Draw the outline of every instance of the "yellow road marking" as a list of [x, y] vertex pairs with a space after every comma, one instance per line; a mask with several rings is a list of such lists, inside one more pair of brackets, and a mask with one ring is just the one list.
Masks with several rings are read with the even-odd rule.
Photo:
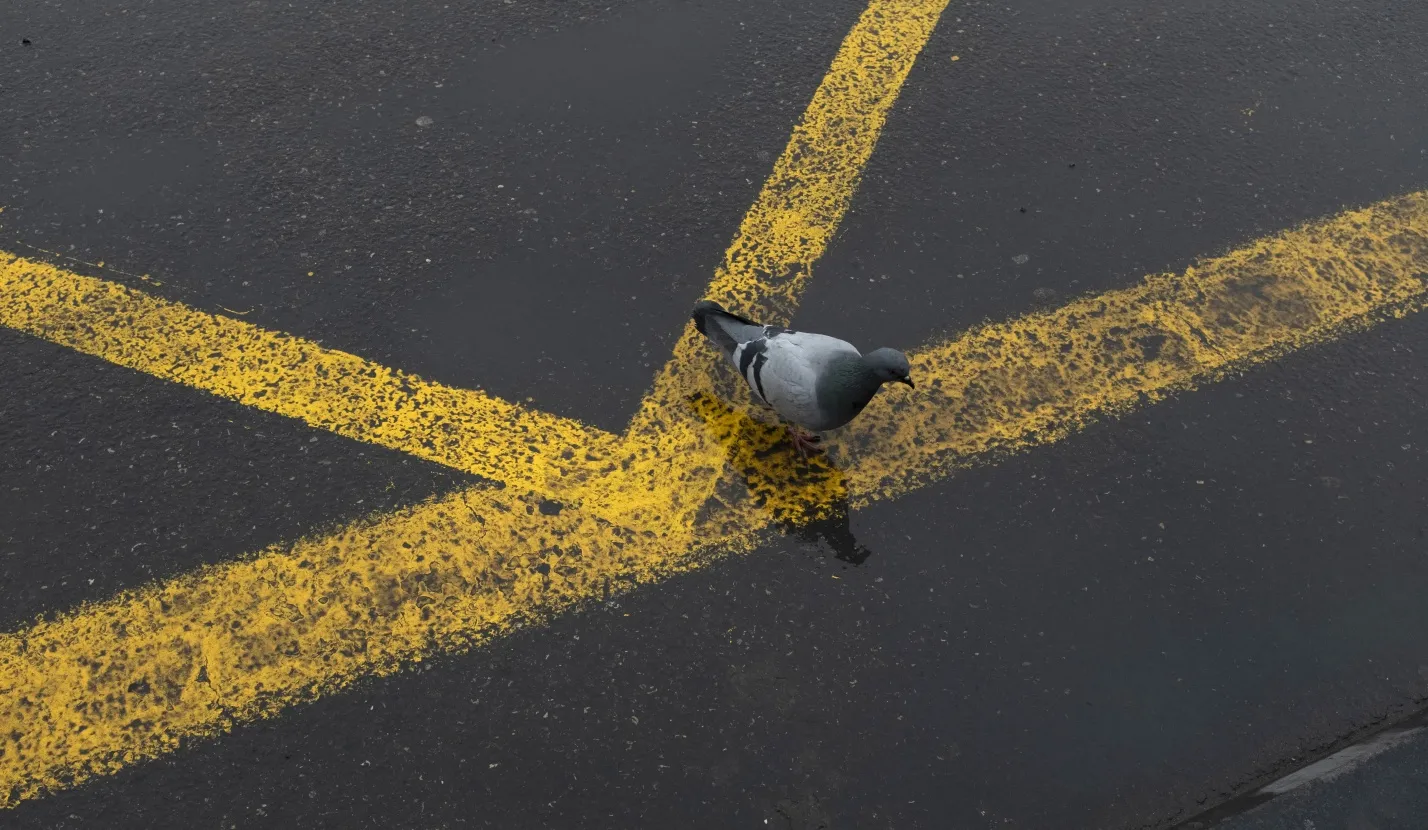
[[[689, 567], [710, 549], [694, 546], [696, 513], [710, 541], [726, 549], [785, 510], [776, 499], [753, 505], [734, 496], [709, 499], [727, 475], [722, 451], [707, 435], [744, 438], [730, 446], [730, 459], [743, 468], [771, 438], [738, 413], [711, 405], [710, 363], [687, 333], [616, 455], [592, 459], [570, 475], [529, 475], [532, 494], [520, 496], [479, 488], [325, 537], [115, 598], [0, 640], [0, 804], [9, 804], [169, 750], [182, 738], [207, 735], [345, 686], [357, 677], [390, 671], [435, 650], [467, 647], [520, 623], [601, 594]], [[790, 314], [807, 275], [845, 212], [893, 100], [947, 0], [874, 0], [850, 32], [731, 248], [711, 293], [757, 314], [761, 297], [777, 303], [765, 313], [776, 319]], [[66, 327], [29, 324], [27, 330], [175, 380], [182, 362], [111, 341], [66, 335]], [[111, 307], [83, 321], [122, 341]], [[840, 476], [825, 468], [799, 482], [810, 493]], [[309, 389], [288, 406], [299, 417], [324, 396]], [[597, 518], [579, 504], [631, 520], [638, 533]], [[554, 516], [541, 511], [545, 494], [571, 503]], [[564, 450], [585, 449], [591, 440], [576, 438]], [[272, 343], [253, 347], [267, 359]]]
[[[440, 452], [439, 421], [369, 435], [435, 452], [433, 459], [535, 491], [527, 495], [478, 488], [346, 530], [132, 593], [0, 639], [0, 803], [8, 803], [161, 753], [184, 738], [209, 735], [440, 651], [464, 648], [592, 597], [698, 565], [715, 552], [748, 546], [770, 521], [805, 519], [850, 498], [856, 503], [901, 494], [989, 451], [1056, 439], [1082, 422], [1392, 313], [1418, 308], [1423, 294], [1425, 200], [1418, 194], [1257, 244], [1177, 277], [1155, 276], [1139, 287], [969, 334], [914, 357], [928, 395], [881, 398], [886, 425], [872, 412], [844, 435], [834, 453], [848, 472], [821, 462], [799, 469], [771, 448], [778, 434], [720, 403], [711, 354], [686, 333], [619, 448], [605, 435], [559, 420], [552, 439], [502, 459], [499, 448], [476, 446], [474, 462], [461, 441], [482, 440], [502, 417], [549, 419], [480, 395]], [[874, 1], [849, 36], [730, 250], [709, 295], [771, 321], [785, 319], [844, 212], [899, 86], [946, 2]], [[55, 297], [7, 270], [1, 286], [36, 293], [2, 321], [98, 355], [180, 381], [180, 360], [206, 357], [199, 347], [165, 352], [188, 324], [244, 325], [187, 309], [156, 337], [159, 349], [135, 348], [108, 319], [122, 309], [147, 326], [150, 299], [99, 281]], [[406, 399], [414, 379], [359, 361], [357, 370], [338, 360], [353, 379], [369, 371], [387, 391], [337, 390], [360, 398], [357, 417], [330, 418], [318, 404], [333, 387], [299, 380], [279, 411], [329, 429], [415, 407], [440, 410], [446, 398]], [[306, 362], [251, 338], [250, 327], [222, 331], [255, 366], [245, 382], [210, 390], [239, 400], [269, 383], [270, 362], [290, 371]], [[571, 505], [554, 514], [538, 494], [556, 494]], [[629, 531], [593, 514], [628, 519]]]
[[[722, 472], [722, 453], [686, 403], [694, 395], [713, 392], [714, 359], [688, 328], [619, 445], [609, 434], [477, 393], [442, 386], [305, 341], [145, 295], [121, 286], [0, 253], [0, 323], [140, 371], [199, 388], [353, 438], [402, 450], [497, 481], [583, 504], [588, 511], [640, 529], [687, 527], [712, 494]], [[769, 321], [786, 320], [849, 205], [891, 107], [948, 0], [873, 0], [845, 39], [719, 267], [708, 294]]]
[[105, 281], [80, 275], [47, 264], [0, 252], [0, 323], [126, 367], [197, 388], [262, 410], [295, 418], [343, 436], [391, 448], [493, 480], [537, 490], [553, 480], [578, 479], [593, 458], [602, 458], [615, 447], [616, 437], [576, 422], [535, 411], [478, 392], [452, 388], [233, 318], [214, 315]]
[[1073, 302], [1062, 309], [983, 328], [913, 355], [923, 384], [916, 393], [890, 394], [841, 438], [834, 453], [848, 464], [846, 476], [822, 463], [799, 469], [784, 451], [768, 452], [779, 434], [709, 397], [691, 405], [749, 487], [748, 494], [724, 494], [693, 524], [670, 535], [704, 542], [680, 548], [658, 534], [628, 531], [571, 507], [549, 516], [539, 498], [477, 488], [369, 523], [129, 594], [0, 639], [0, 795], [7, 804], [169, 751], [183, 739], [206, 736], [344, 688], [360, 676], [388, 673], [431, 654], [467, 648], [576, 604], [702, 564], [728, 549], [747, 549], [772, 521], [803, 516], [850, 495], [855, 503], [896, 496], [990, 452], [1056, 440], [1088, 421], [1385, 318], [1419, 309], [1428, 301], [1428, 193], [1416, 193], [1265, 239], [1174, 275], [1154, 275], [1139, 286]]
[[[705, 295], [765, 323], [787, 322], [792, 316], [815, 261], [821, 257], [848, 208], [889, 113], [906, 78], [946, 6], [948, 0], [873, 0], [848, 34], [746, 217]], [[688, 325], [669, 361], [659, 374], [624, 436], [619, 465], [581, 485], [587, 507], [628, 527], [689, 527], [717, 489], [724, 466], [724, 451], [689, 402], [723, 392], [744, 395], [741, 385], [717, 385], [719, 359]]]
[[882, 397], [838, 438], [855, 503], [898, 495], [994, 449], [1017, 449], [1054, 440], [1082, 426], [1086, 417], [1118, 412], [1248, 365], [1337, 336], [1343, 331], [1421, 309], [1428, 291], [1428, 190], [1393, 199], [1259, 241], [1176, 274], [1153, 275], [1136, 287], [1079, 300], [1056, 310], [976, 330], [917, 353], [912, 360], [917, 393]]

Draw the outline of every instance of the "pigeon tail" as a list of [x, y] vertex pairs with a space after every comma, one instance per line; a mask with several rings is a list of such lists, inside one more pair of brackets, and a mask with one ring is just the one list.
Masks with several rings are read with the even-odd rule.
[[728, 311], [715, 301], [703, 300], [696, 304], [691, 315], [698, 331], [718, 347], [729, 358], [738, 346], [764, 336], [764, 327], [746, 318]]

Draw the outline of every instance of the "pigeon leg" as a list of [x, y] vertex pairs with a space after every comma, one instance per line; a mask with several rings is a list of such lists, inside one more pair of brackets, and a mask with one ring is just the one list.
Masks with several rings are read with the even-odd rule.
[[806, 458], [811, 454], [821, 453], [822, 449], [819, 445], [821, 437], [815, 434], [803, 432], [793, 425], [788, 425], [788, 431], [794, 447], [801, 457]]

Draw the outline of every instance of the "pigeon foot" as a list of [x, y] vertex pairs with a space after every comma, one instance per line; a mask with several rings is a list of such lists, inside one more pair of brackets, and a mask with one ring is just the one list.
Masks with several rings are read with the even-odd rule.
[[789, 425], [788, 433], [796, 451], [805, 459], [811, 454], [817, 454], [823, 451], [820, 445], [821, 437], [815, 434], [803, 432], [795, 427]]

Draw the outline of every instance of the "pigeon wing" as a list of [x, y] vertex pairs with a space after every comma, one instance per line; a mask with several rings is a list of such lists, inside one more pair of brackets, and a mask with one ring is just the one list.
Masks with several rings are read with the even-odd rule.
[[[856, 359], [860, 356], [857, 349], [845, 341], [823, 335], [769, 328], [763, 346], [741, 371], [754, 393], [786, 420], [814, 430], [826, 428], [832, 414], [821, 411], [816, 393], [820, 377], [829, 367], [841, 360]], [[752, 350], [746, 346], [745, 354]]]
[[733, 358], [735, 352], [740, 346], [765, 336], [765, 327], [746, 318], [728, 311], [717, 303], [705, 300], [696, 304], [691, 315], [698, 331], [713, 343], [728, 357]]

